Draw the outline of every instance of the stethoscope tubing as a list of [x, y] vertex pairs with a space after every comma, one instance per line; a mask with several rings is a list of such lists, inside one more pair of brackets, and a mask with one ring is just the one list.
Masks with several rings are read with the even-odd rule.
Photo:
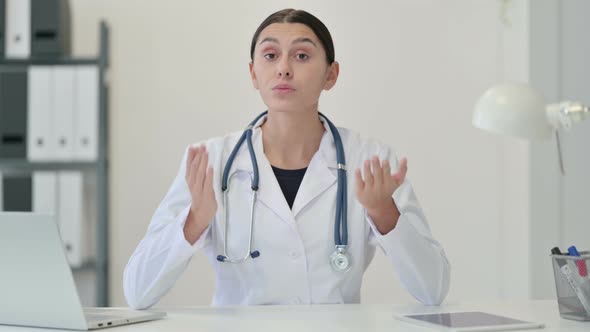
[[[248, 126], [242, 134], [231, 153], [225, 165], [222, 177], [222, 186], [224, 210], [224, 221], [225, 225], [224, 238], [224, 255], [218, 255], [217, 260], [221, 262], [240, 263], [250, 258], [257, 258], [260, 254], [259, 250], [252, 251], [254, 215], [254, 210], [257, 192], [259, 188], [259, 170], [252, 142], [252, 135], [254, 126], [260, 119], [268, 114], [267, 110], [256, 117]], [[227, 196], [229, 191], [228, 182], [232, 179], [229, 175], [230, 170], [236, 155], [244, 141], [246, 141], [253, 169], [253, 175], [251, 179], [251, 188], [253, 193], [251, 203], [250, 223], [248, 251], [246, 255], [239, 259], [231, 259], [228, 255], [227, 245], [228, 231], [228, 200]], [[347, 182], [345, 156], [341, 137], [337, 129], [331, 121], [324, 115], [320, 112], [318, 112], [320, 116], [326, 120], [333, 136], [336, 148], [337, 166], [337, 204], [334, 228], [334, 241], [336, 248], [336, 252], [345, 254], [348, 243], [347, 214]]]

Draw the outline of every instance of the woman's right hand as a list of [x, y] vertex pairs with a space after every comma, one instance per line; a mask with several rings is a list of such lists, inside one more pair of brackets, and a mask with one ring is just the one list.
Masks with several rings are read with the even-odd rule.
[[213, 188], [213, 168], [208, 165], [208, 154], [204, 145], [196, 147], [190, 145], [186, 163], [186, 173], [185, 178], [190, 191], [192, 200], [190, 210], [184, 228], [184, 234], [187, 241], [192, 245], [198, 240], [203, 232], [209, 225], [217, 210], [217, 204]]

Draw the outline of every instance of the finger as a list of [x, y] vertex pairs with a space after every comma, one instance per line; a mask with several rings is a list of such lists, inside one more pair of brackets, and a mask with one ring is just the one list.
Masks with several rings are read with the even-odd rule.
[[355, 174], [357, 193], [357, 195], [358, 197], [358, 193], [363, 191], [365, 186], [365, 184], [362, 178], [360, 167], [355, 170]]
[[379, 158], [376, 154], [372, 159], [371, 162], [373, 171], [374, 183], [378, 185], [382, 185], [382, 170], [381, 163]]
[[[383, 169], [382, 173], [383, 179], [389, 181], [391, 178], [391, 167], [389, 162], [387, 159], [383, 161], [382, 166], [383, 164]], [[387, 183], [390, 184], [390, 182]]]
[[364, 180], [367, 186], [372, 186], [374, 182], [374, 179], [371, 170], [371, 166], [370, 159], [369, 161], [368, 159], [364, 161]]
[[406, 176], [408, 168], [407, 165], [407, 159], [405, 158], [404, 157], [401, 161], [400, 171], [401, 173], [401, 182], [402, 180], [402, 183]]
[[399, 185], [404, 181], [407, 173], [407, 159], [403, 158], [400, 163], [400, 165], [397, 172], [392, 177], [393, 180]]
[[186, 163], [185, 168], [185, 179], [188, 181], [190, 174], [191, 169], [190, 166], [195, 155], [195, 150], [193, 146], [189, 146], [187, 153]]
[[202, 191], [206, 175], [206, 171], [208, 166], [208, 154], [205, 148], [203, 148], [202, 153], [202, 157], [199, 165], [198, 168], [195, 181], [195, 185], [198, 190]]
[[209, 192], [214, 192], [213, 189], [213, 169], [210, 165], [207, 170], [207, 173], [204, 185], [206, 190]]
[[193, 161], [191, 164], [191, 173], [189, 179], [189, 186], [194, 186], [197, 178], [197, 171], [201, 162], [201, 158], [203, 158], [203, 154], [200, 146], [195, 149], [195, 158], [194, 156]]

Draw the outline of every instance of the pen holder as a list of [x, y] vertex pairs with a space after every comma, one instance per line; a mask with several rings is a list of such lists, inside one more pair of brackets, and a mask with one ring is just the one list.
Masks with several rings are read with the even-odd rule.
[[557, 297], [560, 315], [562, 318], [583, 321], [590, 321], [590, 275], [588, 270], [590, 269], [590, 252], [581, 252], [580, 256], [558, 255], [551, 255], [555, 280]]

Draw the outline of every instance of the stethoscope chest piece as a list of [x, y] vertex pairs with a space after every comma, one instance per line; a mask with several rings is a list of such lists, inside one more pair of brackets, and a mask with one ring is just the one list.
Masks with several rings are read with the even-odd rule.
[[334, 252], [330, 257], [330, 263], [334, 271], [338, 272], [342, 272], [342, 273], [350, 271], [352, 264], [350, 254], [346, 250], [346, 246], [341, 245], [337, 246]]

